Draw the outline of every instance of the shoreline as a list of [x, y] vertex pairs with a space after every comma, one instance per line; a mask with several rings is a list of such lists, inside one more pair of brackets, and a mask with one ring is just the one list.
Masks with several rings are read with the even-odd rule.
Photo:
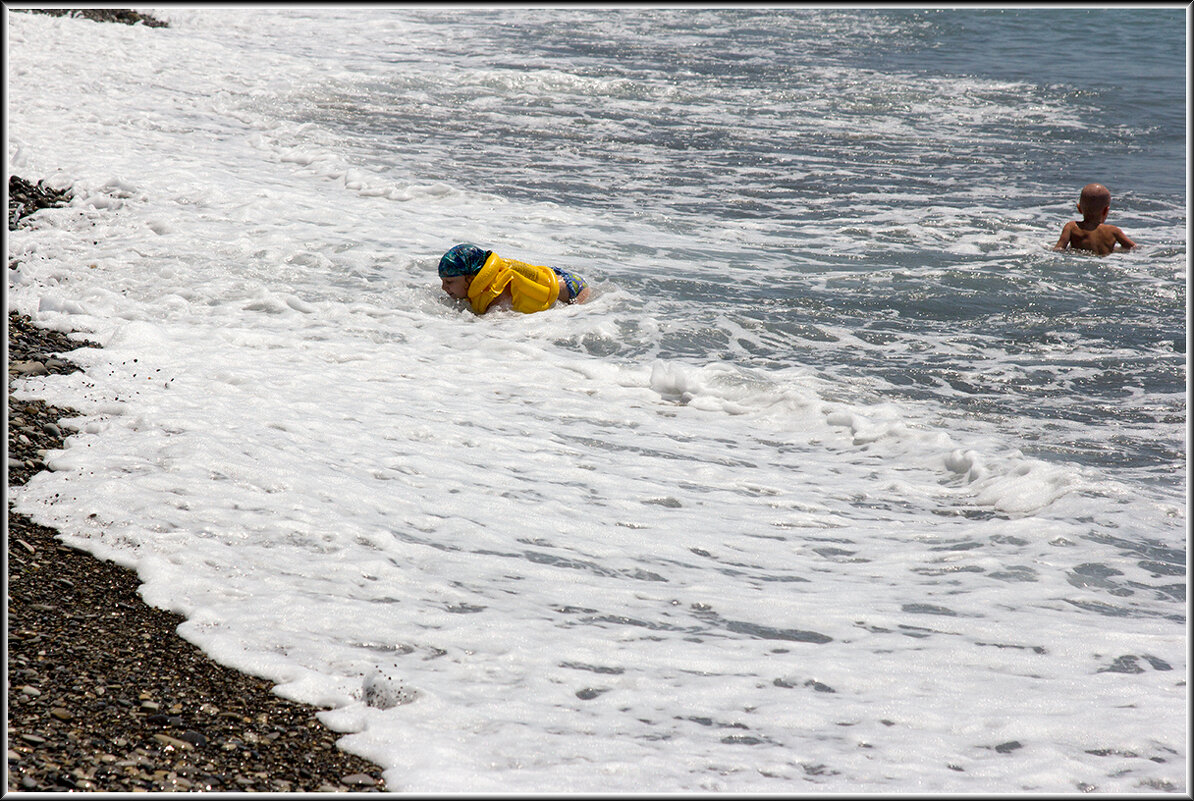
[[[220, 665], [176, 632], [184, 617], [145, 604], [136, 572], [62, 543], [57, 532], [15, 511], [9, 500], [6, 542], [7, 569], [8, 743], [6, 793], [215, 791], [220, 792], [386, 792], [380, 766], [335, 747], [340, 736], [315, 718], [320, 709], [276, 696], [269, 681]], [[80, 416], [75, 410], [13, 397], [14, 382], [81, 370], [62, 354], [97, 344], [37, 326], [27, 315], [7, 312], [8, 487], [21, 486], [43, 469], [46, 451], [60, 450], [74, 429], [63, 419]], [[43, 208], [67, 203], [71, 195], [9, 176], [9, 230]], [[34, 13], [75, 13], [97, 21], [164, 26], [138, 14], [118, 9], [12, 9]]]
[[[183, 617], [145, 604], [138, 594], [140, 582], [135, 572], [61, 543], [57, 532], [13, 511], [10, 501], [8, 512], [8, 792], [211, 790], [215, 791], [334, 792], [385, 790], [379, 767], [335, 747], [338, 736], [315, 718], [317, 709], [273, 695], [270, 682], [219, 665], [175, 632]], [[20, 486], [42, 469], [43, 452], [59, 448], [72, 429], [61, 419], [76, 416], [75, 411], [12, 397], [12, 385], [32, 363], [57, 374], [79, 370], [58, 354], [89, 345], [37, 327], [25, 316], [8, 314], [9, 356], [9, 376], [9, 486]]]

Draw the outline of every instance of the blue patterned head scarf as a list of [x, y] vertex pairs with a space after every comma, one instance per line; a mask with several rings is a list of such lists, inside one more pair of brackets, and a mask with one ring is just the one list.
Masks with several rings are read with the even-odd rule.
[[489, 255], [489, 251], [483, 250], [476, 245], [468, 244], [458, 244], [449, 249], [442, 257], [438, 267], [439, 275], [443, 278], [474, 274], [480, 271]]

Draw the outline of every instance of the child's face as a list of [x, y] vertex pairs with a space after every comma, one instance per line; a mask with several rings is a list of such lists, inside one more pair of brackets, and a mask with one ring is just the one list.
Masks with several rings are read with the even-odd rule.
[[468, 291], [471, 281], [472, 276], [462, 275], [461, 276], [447, 277], [441, 279], [441, 285], [444, 291], [453, 299], [466, 299], [468, 296]]

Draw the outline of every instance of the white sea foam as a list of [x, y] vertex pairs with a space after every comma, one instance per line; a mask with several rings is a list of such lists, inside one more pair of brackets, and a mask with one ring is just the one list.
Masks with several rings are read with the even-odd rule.
[[[104, 344], [70, 354], [86, 372], [24, 380], [16, 392], [79, 410], [78, 431], [13, 500], [72, 544], [139, 569], [145, 600], [185, 615], [180, 632], [224, 663], [271, 678], [284, 696], [323, 706], [344, 747], [382, 763], [392, 789], [418, 791], [1069, 791], [1185, 787], [1184, 502], [1176, 488], [1093, 462], [1034, 455], [1030, 446], [1104, 449], [1115, 441], [1053, 388], [1079, 394], [1136, 351], [1091, 342], [1045, 311], [998, 305], [1005, 295], [1061, 304], [1115, 272], [1168, 307], [1179, 248], [1160, 265], [1134, 253], [1107, 267], [1055, 260], [1069, 281], [1037, 268], [1044, 200], [1029, 198], [1001, 236], [980, 219], [1001, 212], [967, 186], [927, 203], [912, 177], [897, 181], [891, 203], [875, 187], [810, 197], [797, 222], [713, 215], [691, 183], [663, 201], [655, 193], [675, 167], [644, 143], [644, 173], [598, 164], [598, 175], [643, 182], [628, 206], [571, 204], [456, 178], [445, 165], [466, 158], [440, 142], [350, 134], [313, 110], [370, 114], [384, 108], [378, 85], [413, 104], [444, 102], [438, 71], [469, 77], [462, 94], [525, 108], [575, 96], [672, 103], [711, 115], [696, 63], [687, 65], [691, 97], [643, 80], [566, 71], [544, 54], [542, 69], [510, 72], [483, 48], [495, 29], [448, 10], [165, 9], [174, 27], [154, 30], [10, 13], [10, 171], [73, 190], [69, 206], [41, 212], [10, 238], [10, 308]], [[811, 125], [905, 141], [994, 116], [991, 140], [1004, 141], [1043, 110], [1078, 137], [1084, 119], [1051, 95], [1022, 101], [1017, 81], [950, 82], [836, 66], [809, 68]], [[444, 298], [433, 277], [437, 255], [456, 241], [477, 241], [518, 258], [577, 267], [595, 288], [593, 302], [528, 317], [500, 311], [478, 319]], [[1138, 389], [1123, 398], [1143, 436], [1171, 447], [1176, 397]], [[993, 331], [942, 331], [932, 316], [961, 301], [1041, 335], [1010, 343]], [[921, 21], [865, 26], [853, 15], [829, 11], [808, 21], [846, 42], [863, 30], [917, 38]], [[826, 102], [845, 86], [855, 103], [927, 104], [892, 124]], [[791, 155], [817, 175], [866, 176], [818, 151]], [[665, 42], [700, 36], [666, 14], [654, 19]], [[599, 35], [622, 42], [623, 18], [593, 10]], [[444, 51], [447, 29], [473, 42], [466, 58]], [[1185, 231], [1161, 208], [1150, 231]], [[501, 141], [482, 152], [496, 168], [511, 150]], [[631, 121], [613, 119], [595, 128], [622, 137]], [[514, 126], [537, 136], [550, 115]], [[891, 298], [859, 323], [870, 297]], [[1097, 318], [1082, 296], [1067, 307]]]

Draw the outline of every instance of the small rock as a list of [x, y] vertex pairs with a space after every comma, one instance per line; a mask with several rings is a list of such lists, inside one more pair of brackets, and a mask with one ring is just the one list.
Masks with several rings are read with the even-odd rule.
[[31, 360], [27, 361], [14, 361], [9, 363], [9, 372], [19, 376], [33, 376], [48, 375], [49, 372], [44, 363], [40, 361]]
[[357, 773], [346, 776], [341, 779], [342, 783], [348, 786], [375, 786], [375, 780], [369, 775], [361, 773]]
[[153, 738], [165, 747], [170, 747], [180, 751], [190, 749], [193, 747], [190, 743], [164, 734], [154, 734]]
[[199, 732], [192, 730], [187, 730], [180, 735], [179, 739], [189, 743], [196, 747], [200, 747], [206, 744], [206, 738]]
[[169, 726], [180, 726], [184, 723], [184, 719], [180, 716], [157, 713], [148, 716], [145, 720], [147, 724]]
[[60, 720], [67, 721], [73, 719], [73, 714], [67, 709], [59, 707], [51, 708], [50, 715]]
[[32, 697], [36, 697], [41, 695], [41, 691], [35, 687], [30, 685], [26, 685], [21, 688], [21, 692], [24, 694]]

